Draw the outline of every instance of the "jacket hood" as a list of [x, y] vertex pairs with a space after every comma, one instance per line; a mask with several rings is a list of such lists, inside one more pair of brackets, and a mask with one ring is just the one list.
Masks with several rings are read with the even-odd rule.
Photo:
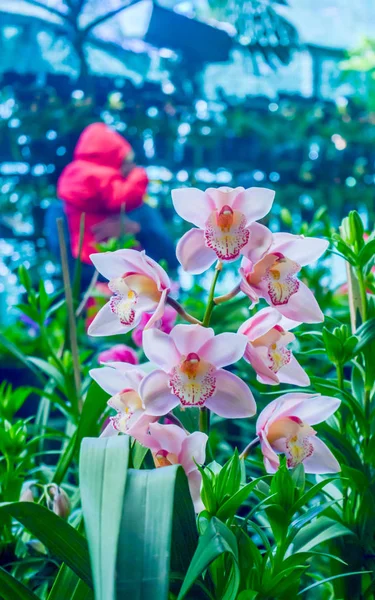
[[102, 165], [110, 166], [119, 169], [123, 161], [132, 149], [131, 145], [118, 133], [103, 123], [93, 123], [84, 129], [77, 143], [74, 153], [74, 159], [85, 160]]

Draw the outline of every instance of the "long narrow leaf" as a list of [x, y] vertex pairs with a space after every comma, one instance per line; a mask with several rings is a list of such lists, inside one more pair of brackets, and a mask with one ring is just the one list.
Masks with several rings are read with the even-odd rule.
[[85, 582], [81, 579], [64, 563], [63, 563], [60, 568], [50, 592], [47, 600], [94, 600], [93, 590], [87, 586]]
[[51, 553], [59, 558], [63, 561], [82, 579], [89, 585], [91, 585], [91, 579], [90, 564], [87, 544], [85, 538], [61, 518], [42, 506], [31, 502], [17, 502], [0, 506], [0, 521], [7, 518], [12, 517], [21, 523], [47, 547]]
[[238, 563], [238, 553], [237, 540], [231, 531], [217, 518], [213, 518], [208, 525], [206, 530], [199, 540], [198, 547], [192, 560], [179, 594], [178, 600], [183, 600], [195, 582], [202, 574], [215, 560], [223, 555], [228, 555], [231, 559], [232, 566], [227, 576], [226, 586], [224, 592], [220, 597], [224, 600], [234, 600], [237, 596], [240, 580], [240, 573]]
[[0, 566], [0, 595], [3, 600], [38, 600], [38, 597], [31, 591], [18, 581], [10, 574], [4, 569]]
[[293, 541], [293, 552], [306, 552], [318, 545], [328, 540], [346, 535], [353, 535], [352, 531], [340, 523], [334, 520], [324, 516], [322, 516], [305, 526], [298, 532]]

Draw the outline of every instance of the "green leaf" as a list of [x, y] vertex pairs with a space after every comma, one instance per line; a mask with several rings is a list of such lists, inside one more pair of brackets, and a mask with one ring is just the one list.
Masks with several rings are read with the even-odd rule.
[[240, 580], [240, 575], [238, 563], [238, 550], [236, 538], [230, 530], [219, 520], [213, 517], [204, 533], [199, 540], [198, 547], [191, 562], [179, 594], [178, 600], [182, 600], [184, 598], [195, 582], [202, 574], [216, 559], [224, 554], [231, 558], [229, 572], [225, 573], [226, 579], [226, 586], [220, 596], [221, 600], [234, 600], [237, 596]]
[[63, 561], [82, 579], [90, 586], [91, 584], [91, 577], [89, 557], [86, 541], [84, 537], [65, 521], [49, 510], [40, 505], [30, 502], [15, 502], [17, 503], [4, 504], [0, 506], [0, 520], [5, 520], [10, 516], [18, 521], [49, 549], [51, 553]]
[[197, 534], [194, 512], [186, 476], [182, 468], [177, 465], [151, 470], [127, 470], [128, 458], [128, 439], [125, 435], [120, 437], [84, 440], [81, 452], [81, 482], [82, 502], [92, 561], [97, 600], [113, 600], [117, 598], [136, 598], [140, 600], [167, 600], [169, 587], [169, 570], [183, 573], [187, 571], [197, 543]]
[[60, 568], [58, 573], [55, 579], [47, 600], [94, 600], [93, 590], [86, 585], [84, 581], [79, 578], [64, 562]]
[[35, 376], [36, 376], [43, 386], [45, 385], [46, 381], [44, 377], [36, 367], [29, 361], [28, 357], [19, 350], [16, 345], [0, 333], [0, 345], [2, 346], [16, 358], [31, 370]]
[[38, 597], [31, 591], [4, 569], [0, 565], [0, 595], [3, 600], [38, 600]]
[[359, 575], [363, 576], [365, 574], [371, 574], [374, 572], [370, 571], [355, 571], [357, 572], [344, 573], [333, 576], [323, 579], [320, 580], [306, 587], [298, 593], [299, 596], [307, 592], [307, 591], [319, 586], [330, 581], [344, 577]]
[[129, 455], [129, 436], [119, 436], [118, 437], [86, 438], [82, 441], [80, 457], [80, 487], [87, 539], [89, 544], [95, 591], [97, 600], [109, 600], [115, 597], [115, 577], [117, 550]]
[[356, 332], [356, 336], [359, 340], [355, 348], [355, 353], [361, 351], [371, 342], [375, 339], [375, 316], [361, 325]]
[[298, 532], [293, 541], [293, 549], [294, 553], [301, 552], [306, 552], [318, 545], [328, 540], [346, 535], [353, 535], [352, 531], [340, 523], [334, 520], [324, 516], [318, 518], [304, 527]]
[[60, 371], [56, 367], [52, 365], [48, 362], [43, 359], [36, 357], [29, 357], [28, 361], [34, 365], [44, 373], [48, 378], [52, 379], [61, 390], [65, 390], [65, 381], [64, 377]]
[[131, 453], [132, 464], [135, 469], [140, 469], [149, 450], [149, 449], [140, 444], [139, 442], [135, 441], [132, 448]]
[[362, 267], [366, 265], [369, 261], [375, 258], [375, 239], [374, 239], [370, 241], [364, 246], [359, 254], [358, 261], [360, 266]]
[[228, 496], [230, 497], [238, 491], [241, 483], [241, 466], [237, 449], [235, 449], [234, 455], [230, 458], [220, 471], [216, 481], [215, 493], [218, 504], [222, 503], [224, 499]]
[[220, 507], [216, 513], [217, 518], [223, 521], [234, 516], [239, 507], [244, 503], [258, 483], [264, 477], [260, 477], [245, 485], [237, 492], [233, 495]]

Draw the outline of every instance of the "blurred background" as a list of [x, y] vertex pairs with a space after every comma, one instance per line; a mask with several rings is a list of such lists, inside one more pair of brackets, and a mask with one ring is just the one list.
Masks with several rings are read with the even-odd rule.
[[[63, 168], [71, 161], [75, 144], [85, 125], [101, 120], [125, 136], [135, 149], [137, 163], [146, 168], [149, 181], [146, 201], [159, 209], [176, 240], [184, 228], [172, 209], [170, 189], [186, 184], [202, 187], [225, 185], [266, 186], [277, 189], [276, 203], [268, 226], [298, 231], [303, 221], [309, 221], [317, 210], [326, 205], [334, 227], [349, 209], [356, 208], [367, 224], [374, 214], [375, 164], [375, 6], [373, 0], [203, 0], [181, 1], [117, 0], [0, 0], [0, 324], [9, 325], [18, 315], [10, 310], [19, 300], [21, 291], [15, 271], [23, 263], [36, 281], [44, 279], [47, 292], [54, 293], [60, 276], [58, 261], [49, 254], [45, 237], [45, 213], [56, 197], [56, 183]], [[337, 283], [344, 278], [338, 268]], [[181, 281], [186, 289], [192, 281]]]

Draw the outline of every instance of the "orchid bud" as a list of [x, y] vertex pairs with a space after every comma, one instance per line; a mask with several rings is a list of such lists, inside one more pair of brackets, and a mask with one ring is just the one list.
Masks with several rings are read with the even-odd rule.
[[20, 496], [20, 502], [35, 502], [36, 497], [34, 495], [32, 489], [32, 484], [28, 483], [26, 483], [23, 487], [23, 489]]
[[52, 499], [49, 503], [49, 507], [54, 513], [63, 518], [67, 518], [70, 513], [70, 501], [68, 496], [64, 490], [60, 487], [54, 484], [50, 486], [48, 491], [49, 495]]

